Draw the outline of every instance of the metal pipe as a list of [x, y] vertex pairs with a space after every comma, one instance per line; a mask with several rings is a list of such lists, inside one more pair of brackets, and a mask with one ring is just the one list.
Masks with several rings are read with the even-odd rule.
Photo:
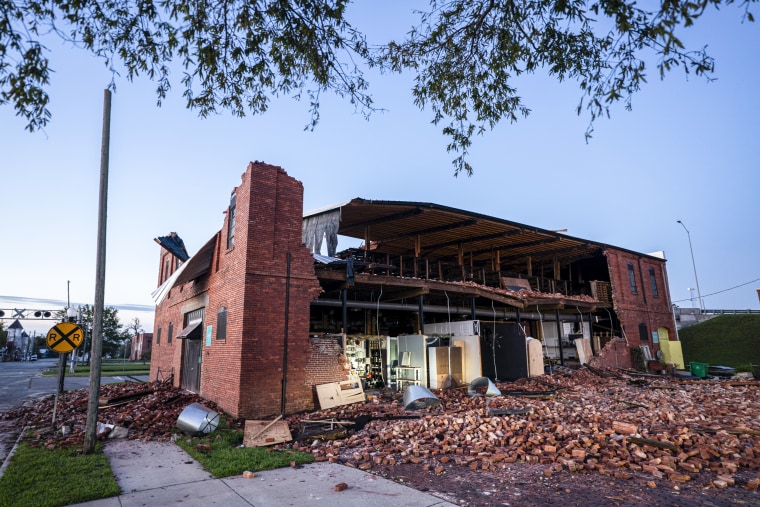
[[348, 319], [347, 296], [347, 289], [343, 288], [341, 292], [342, 299], [341, 303], [342, 315], [342, 332], [347, 334]]
[[424, 327], [424, 299], [423, 295], [418, 295], [418, 310], [419, 320], [418, 333], [422, 335], [422, 330]]
[[[401, 303], [382, 303], [363, 301], [349, 301], [345, 303], [348, 309], [355, 308], [361, 309], [416, 312], [420, 312], [420, 305]], [[475, 317], [489, 321], [494, 318], [517, 319], [518, 315], [518, 308], [513, 310], [501, 309], [492, 310], [476, 309]], [[422, 305], [421, 310], [426, 313], [443, 314], [451, 313], [451, 314], [472, 316], [472, 309], [468, 307], [449, 307], [433, 305]], [[519, 311], [520, 319], [552, 321], [551, 313], [543, 315], [538, 313]], [[311, 302], [313, 306], [340, 307], [344, 304], [342, 300], [319, 299]], [[562, 317], [563, 321], [583, 322], [582, 315], [568, 314]]]
[[285, 312], [284, 333], [283, 356], [282, 390], [281, 395], [281, 415], [284, 416], [286, 412], [286, 399], [287, 371], [288, 345], [289, 303], [289, 299], [291, 272], [291, 253], [287, 251], [286, 262], [286, 275], [285, 298]]
[[555, 314], [557, 333], [558, 342], [559, 348], [560, 364], [564, 367], [564, 360], [562, 344], [561, 337], [562, 339], [562, 328], [560, 318], [559, 310], [555, 310]]

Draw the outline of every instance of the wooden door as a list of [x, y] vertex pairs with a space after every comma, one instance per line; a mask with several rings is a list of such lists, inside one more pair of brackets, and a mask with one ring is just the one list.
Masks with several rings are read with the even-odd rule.
[[200, 392], [201, 355], [202, 347], [202, 339], [183, 339], [183, 359], [181, 377], [181, 387], [189, 391], [196, 393]]

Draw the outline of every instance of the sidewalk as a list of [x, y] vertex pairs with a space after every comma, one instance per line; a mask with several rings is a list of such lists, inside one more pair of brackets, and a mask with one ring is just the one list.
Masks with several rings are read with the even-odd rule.
[[[245, 478], [240, 475], [216, 480], [197, 462], [178, 446], [168, 442], [147, 442], [132, 440], [115, 440], [104, 443], [104, 450], [122, 492], [120, 496], [78, 504], [82, 507], [122, 507], [183, 504], [191, 506], [221, 505], [228, 507], [312, 506], [353, 507], [360, 505], [392, 505], [396, 507], [456, 507], [452, 503], [383, 478], [346, 466], [324, 462], [255, 473], [254, 478]], [[335, 492], [335, 485], [345, 482], [347, 489]]]

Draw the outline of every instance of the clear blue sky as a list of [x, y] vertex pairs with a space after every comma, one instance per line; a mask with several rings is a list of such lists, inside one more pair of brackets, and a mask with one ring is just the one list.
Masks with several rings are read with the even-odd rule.
[[[684, 39], [698, 47], [705, 45], [717, 61], [717, 80], [709, 83], [677, 70], [661, 82], [652, 66], [649, 83], [634, 97], [632, 112], [616, 107], [610, 120], [597, 121], [592, 141], [583, 140], [588, 118], [574, 113], [581, 94], [574, 81], [560, 84], [545, 76], [522, 77], [517, 87], [533, 114], [514, 125], [505, 124], [475, 141], [471, 151], [474, 176], [454, 178], [444, 136], [430, 123], [431, 113], [413, 107], [409, 77], [369, 75], [377, 106], [387, 109], [366, 121], [349, 104], [326, 94], [322, 101], [322, 120], [314, 132], [303, 131], [308, 119], [308, 104], [285, 98], [274, 101], [266, 115], [237, 119], [225, 113], [205, 120], [184, 108], [178, 73], [174, 89], [162, 108], [156, 107], [153, 82], [118, 79], [112, 102], [105, 303], [110, 306], [153, 305], [150, 294], [158, 282], [159, 247], [152, 239], [176, 231], [184, 240], [191, 254], [221, 228], [229, 196], [249, 161], [258, 160], [281, 166], [305, 185], [305, 212], [355, 197], [433, 202], [549, 229], [568, 229], [568, 234], [645, 253], [663, 250], [666, 254], [671, 296], [681, 307], [692, 307], [689, 288], [696, 288], [687, 234], [676, 221], [681, 219], [690, 231], [701, 292], [707, 308], [760, 309], [755, 291], [760, 285], [758, 218], [760, 214], [760, 173], [758, 169], [760, 25], [740, 22], [740, 10], [730, 6], [709, 15]], [[57, 308], [56, 303], [92, 304], [95, 291], [95, 266], [103, 92], [111, 78], [102, 62], [82, 52], [50, 42], [53, 76], [50, 88], [52, 120], [44, 132], [28, 133], [10, 107], [0, 109], [2, 253], [0, 308]], [[361, 6], [354, 23], [375, 41], [403, 33], [407, 1]], [[124, 309], [119, 312], [123, 324], [137, 315], [146, 331], [152, 331], [153, 312]], [[47, 332], [50, 323], [24, 321], [26, 331]]]

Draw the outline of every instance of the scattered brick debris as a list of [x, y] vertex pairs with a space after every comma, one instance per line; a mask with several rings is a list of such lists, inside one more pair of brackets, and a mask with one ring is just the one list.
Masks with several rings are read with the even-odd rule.
[[[98, 408], [98, 422], [126, 428], [128, 439], [163, 441], [170, 440], [180, 414], [191, 403], [198, 402], [212, 410], [219, 410], [216, 405], [203, 399], [198, 395], [161, 383], [131, 383], [109, 384], [101, 386], [100, 400], [113, 402]], [[55, 398], [53, 394], [5, 413], [5, 419], [14, 419], [19, 427], [28, 426], [33, 429], [29, 444], [52, 448], [62, 448], [83, 445], [87, 418], [89, 390], [85, 388], [65, 392], [59, 395], [56, 412], [56, 430], [51, 427]], [[104, 432], [99, 438], [108, 437]]]
[[[539, 473], [551, 479], [562, 473], [580, 473], [627, 481], [636, 480], [650, 491], [662, 480], [681, 487], [705, 473], [703, 482], [715, 488], [731, 487], [758, 488], [754, 479], [733, 480], [742, 473], [757, 476], [760, 464], [760, 382], [733, 384], [727, 381], [682, 382], [672, 377], [652, 375], [645, 383], [631, 382], [632, 377], [620, 369], [581, 369], [512, 382], [495, 382], [502, 393], [513, 391], [537, 392], [549, 382], [556, 387], [552, 397], [524, 399], [514, 396], [470, 397], [465, 388], [432, 391], [441, 399], [441, 405], [405, 413], [400, 397], [389, 392], [379, 396], [379, 403], [352, 404], [321, 411], [292, 415], [287, 418], [294, 433], [307, 420], [351, 420], [370, 415], [369, 422], [358, 431], [349, 431], [345, 438], [324, 440], [314, 437], [281, 445], [313, 454], [317, 461], [335, 462], [364, 470], [416, 464], [428, 475], [457, 474], [457, 469], [500, 473], [520, 463], [541, 466]], [[391, 416], [412, 413], [422, 416], [417, 419], [395, 419]]]
[[[551, 386], [552, 397], [468, 396], [467, 386], [433, 391], [442, 404], [415, 411], [405, 411], [401, 394], [383, 390], [372, 403], [358, 403], [286, 416], [294, 440], [272, 447], [313, 453], [316, 459], [372, 472], [461, 505], [542, 505], [561, 494], [577, 505], [602, 505], [614, 498], [617, 505], [760, 504], [760, 383], [722, 380], [681, 381], [670, 376], [648, 376], [645, 382], [632, 382], [635, 377], [620, 369], [556, 369], [552, 374], [537, 378], [495, 383], [501, 391], [539, 392]], [[127, 428], [129, 439], [169, 440], [182, 410], [194, 401], [221, 412], [218, 407], [189, 392], [163, 384], [150, 385], [129, 383], [102, 386], [101, 397], [111, 401], [119, 399], [124, 403], [99, 408], [99, 422]], [[86, 389], [64, 393], [59, 397], [56, 429], [51, 429], [53, 395], [4, 414], [2, 419], [14, 428], [33, 427], [32, 444], [51, 448], [83, 444], [88, 395]], [[301, 430], [322, 426], [325, 421], [344, 422], [341, 435], [300, 435]], [[227, 421], [242, 428], [243, 420]]]

